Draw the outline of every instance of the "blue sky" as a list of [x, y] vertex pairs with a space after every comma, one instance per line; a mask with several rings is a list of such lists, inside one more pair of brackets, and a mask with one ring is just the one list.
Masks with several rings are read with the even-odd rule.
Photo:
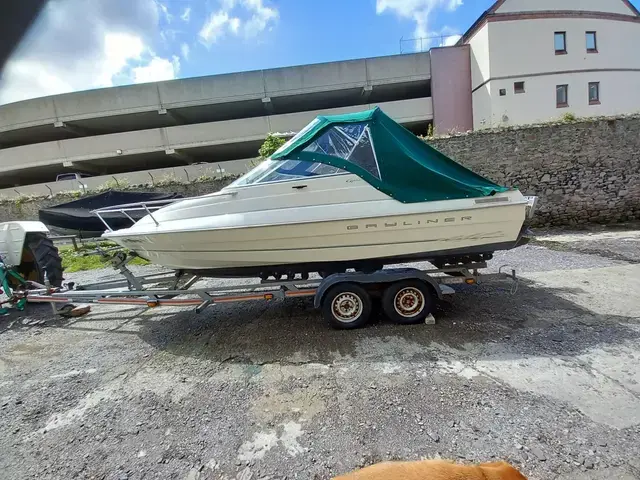
[[[240, 71], [401, 53], [400, 39], [448, 35], [446, 42], [452, 43], [492, 4], [493, 0], [51, 0], [0, 77], [0, 104], [36, 97], [96, 88]], [[415, 50], [414, 42], [406, 41], [401, 45], [404, 52]], [[424, 47], [441, 45], [442, 39], [425, 42]], [[640, 0], [631, 0], [637, 7]]]
[[[278, 16], [261, 34], [249, 38], [231, 33], [222, 36], [210, 45], [206, 45], [197, 34], [211, 12], [212, 1], [166, 0], [165, 5], [173, 16], [168, 24], [165, 17], [160, 20], [168, 28], [175, 28], [176, 39], [187, 42], [190, 54], [188, 60], [181, 62], [181, 76], [192, 76], [355, 58], [400, 53], [400, 39], [416, 37], [416, 20], [405, 16], [392, 7], [377, 14], [377, 0], [324, 0], [320, 2], [309, 0], [272, 0], [263, 2], [265, 7], [278, 11]], [[491, 0], [469, 0], [454, 10], [449, 8], [449, 0], [440, 2], [418, 1], [403, 3], [419, 5], [437, 4], [429, 14], [423, 14], [427, 19], [427, 36], [443, 33], [451, 34], [464, 32], [483, 11], [491, 5]], [[164, 55], [176, 54], [175, 44], [168, 42], [159, 49]], [[175, 20], [190, 7], [189, 23]], [[414, 42], [403, 42], [403, 51], [414, 49]], [[241, 16], [244, 10], [238, 9], [236, 14]], [[401, 4], [403, 0], [390, 3]]]
[[[393, 8], [376, 14], [376, 0], [325, 0], [318, 2], [307, 0], [274, 0], [265, 4], [277, 9], [279, 16], [270, 28], [253, 38], [229, 35], [220, 38], [209, 47], [198, 41], [197, 32], [208, 9], [206, 2], [192, 3], [190, 25], [179, 25], [182, 31], [177, 35], [187, 40], [191, 38], [189, 59], [183, 65], [182, 74], [192, 76], [309, 63], [401, 53], [399, 39], [415, 37], [416, 23], [412, 18], [401, 17]], [[488, 0], [469, 0], [453, 12], [445, 8], [435, 8], [429, 15], [428, 36], [444, 31], [450, 34], [464, 32], [492, 2]], [[178, 11], [187, 0], [174, 0], [166, 3], [169, 9]], [[414, 48], [413, 42], [403, 42], [403, 50]], [[165, 54], [171, 53], [172, 45], [168, 45]]]

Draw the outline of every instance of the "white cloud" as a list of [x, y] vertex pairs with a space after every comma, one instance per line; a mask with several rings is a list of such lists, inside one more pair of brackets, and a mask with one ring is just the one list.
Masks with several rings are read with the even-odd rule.
[[180, 65], [179, 58], [174, 56], [172, 61], [158, 57], [153, 57], [147, 65], [133, 68], [132, 71], [133, 79], [134, 83], [147, 83], [175, 79], [179, 73]]
[[186, 60], [188, 60], [190, 52], [190, 48], [188, 44], [186, 43], [182, 43], [181, 47], [181, 51], [182, 57]]
[[171, 23], [172, 19], [173, 19], [173, 15], [170, 14], [168, 8], [164, 3], [158, 2], [158, 6], [162, 12], [164, 16], [167, 23]]
[[376, 13], [379, 15], [388, 12], [392, 12], [402, 18], [413, 20], [415, 23], [414, 36], [417, 38], [424, 38], [439, 35], [429, 31], [429, 22], [432, 12], [437, 9], [444, 9], [451, 12], [463, 5], [463, 0], [376, 0]]
[[462, 0], [377, 0], [376, 5], [376, 12], [380, 14], [387, 10], [392, 10], [401, 16], [411, 18], [415, 12], [426, 11], [431, 11], [437, 8], [443, 7], [450, 11], [454, 11], [464, 4]]
[[104, 38], [104, 58], [102, 63], [99, 67], [96, 77], [97, 86], [112, 86], [112, 76], [121, 71], [127, 64], [128, 60], [139, 60], [144, 50], [144, 45], [142, 41], [139, 37], [130, 34], [120, 33], [107, 33]]
[[265, 7], [262, 0], [244, 0], [243, 3], [246, 9], [252, 12], [251, 18], [244, 24], [244, 32], [247, 37], [253, 37], [264, 31], [271, 22], [275, 22], [279, 18], [279, 13], [275, 8]]
[[167, 48], [170, 48], [174, 46], [173, 44], [180, 35], [183, 35], [183, 32], [179, 30], [170, 28], [168, 29], [163, 29], [160, 33], [160, 38], [164, 43]]
[[429, 36], [432, 40], [428, 42], [430, 46], [437, 46], [442, 47], [447, 46], [451, 46], [455, 45], [462, 36], [458, 32], [457, 30], [449, 26], [444, 26], [438, 31], [429, 32]]
[[46, 7], [18, 50], [7, 64], [0, 80], [0, 104], [36, 97], [109, 86], [120, 83], [175, 78], [179, 71], [179, 62], [158, 57], [151, 52], [151, 45], [159, 36], [159, 18], [164, 12], [160, 4], [152, 0], [118, 0], [98, 1], [76, 0], [51, 0]]
[[220, 10], [211, 13], [201, 28], [199, 35], [202, 42], [209, 46], [227, 34], [238, 35], [242, 34], [247, 38], [251, 38], [272, 27], [279, 17], [277, 8], [265, 6], [263, 0], [221, 0]]
[[59, 93], [74, 91], [73, 85], [69, 82], [74, 79], [64, 78], [55, 73], [43, 68], [41, 64], [27, 60], [21, 61], [12, 61], [8, 62], [3, 73], [0, 92], [0, 104], [23, 100], [39, 96], [53, 95]]
[[215, 42], [226, 33], [226, 30], [229, 29], [229, 16], [227, 12], [221, 10], [217, 12], [212, 13], [201, 29], [199, 33], [200, 38], [205, 44], [210, 45]]
[[183, 13], [180, 18], [185, 22], [189, 22], [190, 21], [191, 7], [186, 7]]
[[228, 11], [234, 8], [238, 0], [220, 0], [221, 7], [223, 11]]
[[237, 34], [240, 28], [241, 22], [239, 18], [235, 17], [234, 17], [229, 20], [229, 29], [230, 29], [232, 33]]
[[452, 34], [454, 35], [445, 36], [443, 40], [440, 45], [441, 46], [452, 46], [456, 44], [462, 37], [462, 35], [458, 34]]

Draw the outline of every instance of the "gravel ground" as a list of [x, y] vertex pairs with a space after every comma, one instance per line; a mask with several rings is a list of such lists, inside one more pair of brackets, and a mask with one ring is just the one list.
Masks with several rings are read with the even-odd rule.
[[[276, 303], [249, 303], [215, 306], [198, 315], [189, 310], [174, 308], [147, 310], [117, 306], [95, 306], [88, 316], [70, 320], [53, 319], [49, 305], [32, 305], [25, 311], [0, 318], [0, 479], [106, 478], [111, 479], [324, 478], [385, 459], [449, 458], [466, 463], [504, 459], [512, 462], [533, 479], [640, 479], [640, 231], [545, 233], [532, 245], [496, 255], [490, 270], [509, 263], [521, 273], [518, 291], [512, 296], [509, 283], [467, 287], [437, 308], [436, 325], [394, 326], [379, 316], [370, 327], [349, 332], [329, 330], [308, 298]], [[111, 271], [71, 274], [69, 279], [84, 283], [110, 278]]]

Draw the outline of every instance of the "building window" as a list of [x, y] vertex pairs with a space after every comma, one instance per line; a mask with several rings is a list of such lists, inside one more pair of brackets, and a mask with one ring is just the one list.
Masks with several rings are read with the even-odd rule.
[[500, 89], [499, 91], [499, 95], [502, 96], [506, 96], [506, 89]]
[[566, 41], [566, 32], [555, 32], [554, 37], [554, 41], [555, 51], [556, 55], [567, 54]]
[[589, 85], [589, 104], [591, 105], [595, 105], [600, 104], [599, 89], [600, 82], [590, 82]]
[[586, 48], [588, 53], [598, 53], [597, 46], [597, 41], [596, 32], [594, 31], [587, 31], [586, 34]]
[[558, 108], [568, 107], [568, 85], [556, 85], [556, 103]]
[[514, 93], [516, 94], [520, 94], [525, 93], [525, 82], [514, 82]]

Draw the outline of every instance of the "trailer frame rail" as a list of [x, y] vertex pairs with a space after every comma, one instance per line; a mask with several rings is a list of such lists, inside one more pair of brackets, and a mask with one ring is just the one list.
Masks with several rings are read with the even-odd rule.
[[[194, 307], [197, 314], [212, 305], [248, 301], [269, 301], [300, 297], [314, 297], [314, 307], [323, 309], [323, 315], [329, 315], [323, 305], [326, 296], [337, 289], [358, 290], [364, 297], [363, 301], [371, 303], [369, 297], [400, 283], [411, 284], [407, 288], [413, 299], [418, 298], [429, 304], [455, 292], [451, 285], [462, 284], [475, 285], [490, 281], [508, 279], [513, 281], [512, 294], [517, 290], [517, 278], [515, 270], [505, 271], [506, 266], [499, 269], [498, 273], [481, 274], [479, 270], [487, 267], [486, 262], [481, 262], [430, 269], [406, 268], [390, 268], [371, 273], [353, 272], [337, 273], [324, 278], [305, 278], [281, 280], [260, 280], [242, 284], [197, 286], [202, 277], [178, 271], [173, 272], [167, 271], [137, 277], [126, 265], [131, 258], [119, 253], [113, 262], [113, 267], [121, 273], [122, 279], [86, 285], [76, 285], [71, 281], [62, 289], [26, 281], [18, 288], [8, 293], [13, 304], [17, 306], [27, 303], [50, 303], [55, 314], [69, 308], [74, 302], [91, 304], [130, 305], [152, 308], [163, 306]], [[363, 318], [351, 325], [328, 318], [330, 324], [336, 328], [356, 328], [364, 322]]]

